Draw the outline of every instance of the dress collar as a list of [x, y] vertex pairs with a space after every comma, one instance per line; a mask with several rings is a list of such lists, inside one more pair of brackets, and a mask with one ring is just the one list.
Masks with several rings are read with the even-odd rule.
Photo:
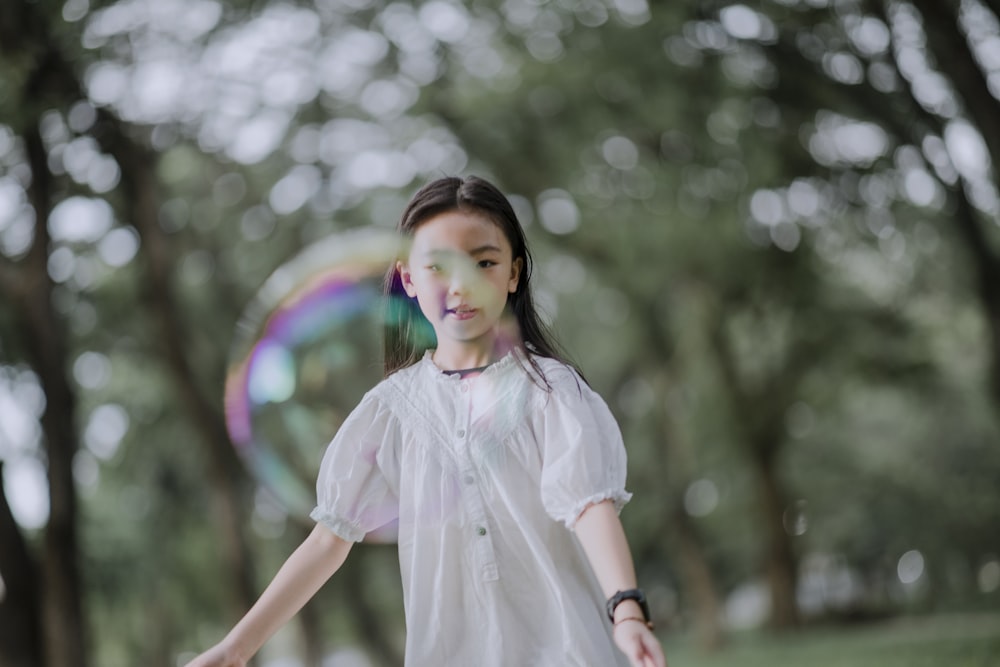
[[[509, 351], [498, 360], [488, 365], [477, 377], [484, 377], [498, 375], [505, 373], [511, 368], [517, 366], [517, 361], [525, 354], [520, 350], [516, 348]], [[436, 365], [432, 358], [434, 350], [430, 349], [424, 352], [423, 357], [419, 363], [422, 367], [422, 372], [432, 375], [439, 381], [450, 382], [460, 382], [464, 379], [457, 373], [447, 373]]]

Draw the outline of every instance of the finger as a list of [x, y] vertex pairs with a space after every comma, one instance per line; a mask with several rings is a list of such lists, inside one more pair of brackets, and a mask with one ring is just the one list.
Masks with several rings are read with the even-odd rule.
[[638, 637], [631, 637], [629, 649], [626, 653], [628, 659], [631, 667], [645, 667], [643, 656], [644, 652], [641, 641]]
[[649, 667], [666, 667], [666, 662], [665, 655], [659, 642], [654, 635], [650, 634], [642, 638], [643, 647], [649, 658]]

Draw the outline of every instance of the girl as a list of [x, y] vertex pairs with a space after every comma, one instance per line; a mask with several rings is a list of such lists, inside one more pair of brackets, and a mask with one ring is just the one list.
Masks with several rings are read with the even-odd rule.
[[406, 667], [605, 667], [609, 666], [666, 667], [662, 650], [652, 631], [646, 602], [636, 583], [632, 559], [617, 513], [630, 496], [624, 489], [626, 459], [620, 432], [605, 403], [561, 357], [535, 312], [529, 284], [532, 266], [523, 231], [508, 200], [489, 182], [472, 177], [439, 179], [420, 189], [406, 208], [398, 228], [410, 241], [408, 256], [388, 271], [386, 293], [403, 294], [415, 306], [386, 332], [385, 380], [369, 391], [337, 432], [322, 461], [317, 487], [316, 527], [286, 562], [254, 606], [220, 643], [190, 663], [187, 667], [240, 667], [296, 612], [343, 563], [354, 541], [396, 518], [407, 628]]

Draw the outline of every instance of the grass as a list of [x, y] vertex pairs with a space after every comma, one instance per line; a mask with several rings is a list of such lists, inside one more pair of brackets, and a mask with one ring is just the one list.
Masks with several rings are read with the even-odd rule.
[[755, 634], [735, 634], [723, 649], [713, 654], [702, 653], [685, 638], [667, 638], [664, 643], [670, 667], [1000, 667], [1000, 614], [971, 614], [904, 618], [866, 625], [808, 629], [786, 636]]

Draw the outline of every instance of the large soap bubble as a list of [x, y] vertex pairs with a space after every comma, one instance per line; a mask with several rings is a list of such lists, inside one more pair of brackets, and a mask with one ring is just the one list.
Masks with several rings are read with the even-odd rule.
[[[305, 520], [315, 505], [315, 482], [325, 447], [362, 395], [382, 378], [382, 330], [386, 320], [411, 304], [387, 302], [382, 292], [383, 276], [405, 249], [401, 238], [389, 231], [365, 230], [334, 235], [310, 246], [273, 272], [247, 307], [238, 323], [231, 355], [225, 391], [226, 422], [231, 439], [253, 476], [269, 489], [290, 514]], [[392, 526], [366, 538], [373, 541], [393, 539]]]

